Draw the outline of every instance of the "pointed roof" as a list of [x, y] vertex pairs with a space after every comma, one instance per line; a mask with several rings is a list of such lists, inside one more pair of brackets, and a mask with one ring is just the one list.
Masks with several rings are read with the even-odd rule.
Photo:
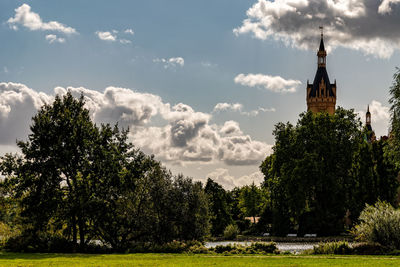
[[312, 88], [309, 95], [310, 97], [314, 97], [318, 96], [317, 93], [318, 91], [319, 93], [319, 85], [323, 79], [328, 96], [334, 97], [335, 96], [333, 92], [332, 88], [328, 75], [327, 71], [325, 67], [318, 67], [312, 86]]
[[321, 39], [319, 49], [319, 51], [325, 51], [323, 39], [323, 34], [321, 34]]
[[369, 104], [367, 107], [367, 114], [370, 114], [369, 108]]

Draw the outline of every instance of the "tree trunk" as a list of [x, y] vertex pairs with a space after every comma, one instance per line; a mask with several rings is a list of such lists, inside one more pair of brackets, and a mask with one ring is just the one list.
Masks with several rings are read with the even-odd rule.
[[77, 234], [76, 219], [74, 214], [72, 217], [72, 228], [73, 242], [74, 246], [73, 250], [75, 250], [72, 252], [76, 252], [77, 246]]
[[85, 226], [81, 216], [79, 216], [78, 219], [79, 230], [80, 242], [80, 248], [81, 252], [83, 252], [85, 245]]

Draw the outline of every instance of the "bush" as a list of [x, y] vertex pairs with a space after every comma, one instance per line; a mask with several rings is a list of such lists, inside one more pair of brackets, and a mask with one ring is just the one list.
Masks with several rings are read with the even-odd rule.
[[126, 252], [133, 253], [186, 253], [184, 252], [193, 253], [208, 253], [208, 249], [199, 241], [189, 241], [185, 242], [181, 241], [173, 241], [168, 243], [162, 244], [152, 244], [148, 242], [144, 243], [135, 243], [131, 244], [129, 250]]
[[254, 254], [269, 253], [267, 254], [274, 253], [279, 253], [275, 243], [273, 242], [268, 243], [264, 243], [256, 242], [257, 243], [253, 243], [249, 246], [245, 246], [236, 244], [220, 245], [219, 245], [212, 249], [215, 253], [222, 254]]
[[354, 227], [353, 233], [359, 241], [363, 241], [369, 243], [377, 243], [385, 247], [392, 249], [400, 249], [400, 211], [395, 209], [389, 204], [385, 202], [378, 201], [374, 206], [368, 205], [366, 207], [361, 213], [359, 219], [360, 223]]
[[227, 240], [232, 240], [236, 238], [240, 231], [237, 225], [235, 224], [229, 224], [225, 229], [223, 235], [224, 233], [224, 238]]
[[271, 242], [267, 243], [255, 242], [257, 243], [252, 243], [250, 247], [254, 249], [255, 251], [267, 253], [276, 253], [278, 250], [276, 244], [277, 243]]
[[334, 254], [339, 255], [352, 254], [352, 249], [346, 241], [337, 241], [339, 242], [335, 242], [321, 243], [317, 246], [314, 247], [312, 254]]
[[[380, 255], [387, 254], [387, 250], [379, 244], [375, 243], [358, 243], [353, 245], [353, 254], [360, 255]], [[390, 253], [388, 254], [392, 254], [394, 253]]]

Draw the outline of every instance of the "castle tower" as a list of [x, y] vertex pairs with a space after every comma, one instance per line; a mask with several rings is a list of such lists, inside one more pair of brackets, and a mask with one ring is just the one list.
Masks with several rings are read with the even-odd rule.
[[311, 85], [307, 82], [307, 110], [314, 112], [326, 112], [332, 115], [335, 111], [336, 97], [336, 79], [334, 84], [331, 84], [328, 75], [326, 68], [326, 58], [327, 54], [324, 45], [322, 27], [320, 27], [321, 31], [321, 39], [319, 49], [317, 53], [318, 61], [317, 67], [318, 66], [314, 81]]

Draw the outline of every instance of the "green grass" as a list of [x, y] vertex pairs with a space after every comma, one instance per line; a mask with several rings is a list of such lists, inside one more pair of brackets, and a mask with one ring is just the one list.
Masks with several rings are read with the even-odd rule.
[[99, 255], [77, 254], [38, 254], [0, 253], [0, 266], [66, 266], [70, 267], [75, 266], [227, 266], [231, 267], [244, 266], [375, 266], [400, 266], [400, 257], [380, 256], [288, 256], [284, 255], [270, 256], [254, 256], [252, 255], [244, 256], [202, 255], [168, 254], [123, 254]]

